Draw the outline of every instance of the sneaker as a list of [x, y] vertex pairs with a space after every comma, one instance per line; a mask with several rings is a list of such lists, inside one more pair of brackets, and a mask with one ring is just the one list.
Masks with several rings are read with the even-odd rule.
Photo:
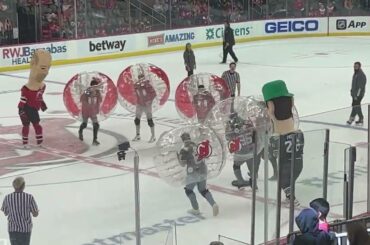
[[238, 187], [238, 189], [242, 189], [240, 188], [251, 186], [250, 181], [246, 181], [240, 182], [237, 180], [233, 180], [232, 182], [232, 186]]
[[23, 149], [29, 150], [30, 148], [30, 146], [28, 144], [24, 144], [23, 147]]
[[156, 137], [154, 136], [152, 136], [148, 142], [148, 143], [152, 143], [156, 141]]
[[196, 215], [200, 215], [200, 211], [195, 209], [191, 209], [187, 211], [189, 214]]
[[225, 64], [227, 63], [223, 61], [221, 62], [219, 63], [221, 64]]
[[363, 126], [363, 120], [359, 120], [354, 123], [358, 126]]
[[216, 204], [215, 204], [212, 206], [213, 210], [213, 216], [217, 216], [219, 213], [219, 206]]
[[79, 132], [79, 138], [82, 142], [83, 140], [83, 134], [80, 130]]
[[140, 141], [141, 139], [140, 135], [136, 135], [132, 141]]
[[92, 144], [93, 145], [97, 145], [95, 146], [100, 145], [100, 142], [96, 140], [94, 140]]

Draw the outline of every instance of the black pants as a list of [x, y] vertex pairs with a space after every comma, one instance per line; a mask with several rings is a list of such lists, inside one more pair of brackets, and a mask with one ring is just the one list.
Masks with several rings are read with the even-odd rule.
[[29, 245], [30, 243], [31, 233], [15, 232], [9, 232], [9, 234], [11, 245]]
[[188, 70], [188, 76], [194, 75], [193, 74], [193, 70]]
[[233, 50], [233, 46], [229, 46], [225, 48], [225, 44], [223, 47], [224, 47], [223, 52], [223, 58], [222, 62], [224, 62], [224, 64], [227, 60], [227, 55], [230, 54], [234, 61], [237, 62], [238, 60], [238, 59], [235, 54]]
[[358, 100], [353, 99], [352, 104], [352, 111], [350, 116], [351, 118], [355, 118], [357, 114], [359, 116], [359, 120], [362, 121], [364, 116], [363, 115], [361, 107], [361, 103], [362, 97], [358, 98], [356, 99]]
[[[280, 174], [281, 188], [284, 190], [289, 187], [290, 187], [291, 175], [291, 162], [289, 159], [288, 161], [284, 161], [280, 162]], [[296, 159], [294, 163], [294, 168], [293, 177], [295, 183], [297, 179], [302, 171], [303, 167], [303, 160], [301, 159]]]

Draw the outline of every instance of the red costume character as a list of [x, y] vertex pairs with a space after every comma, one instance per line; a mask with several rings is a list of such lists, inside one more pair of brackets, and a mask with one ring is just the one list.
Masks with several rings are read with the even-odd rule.
[[209, 112], [213, 107], [215, 105], [215, 101], [211, 93], [210, 92], [205, 90], [204, 85], [199, 85], [198, 88], [198, 92], [193, 98], [193, 105], [194, 105], [198, 120], [200, 123], [204, 123], [205, 120]]
[[43, 141], [43, 131], [40, 122], [39, 110], [45, 111], [47, 107], [43, 99], [43, 94], [45, 90], [46, 86], [43, 81], [48, 74], [51, 64], [52, 59], [50, 53], [44, 50], [38, 49], [40, 50], [36, 50], [31, 59], [31, 69], [28, 83], [22, 87], [21, 92], [21, 97], [20, 101], [18, 105], [19, 113], [20, 118], [23, 126], [22, 131], [22, 135], [23, 145], [27, 148], [28, 142], [29, 128], [31, 122], [35, 130], [37, 144], [41, 145]]
[[138, 77], [138, 81], [134, 83], [135, 92], [137, 97], [136, 114], [135, 120], [134, 120], [136, 128], [136, 135], [133, 141], [138, 141], [141, 139], [140, 134], [140, 120], [144, 112], [146, 115], [148, 124], [151, 130], [152, 136], [148, 143], [152, 143], [156, 140], [155, 135], [154, 124], [152, 116], [152, 104], [156, 96], [156, 92], [149, 80], [145, 79], [144, 73], [140, 73]]
[[79, 133], [79, 139], [83, 142], [83, 131], [87, 126], [88, 121], [90, 117], [93, 124], [93, 145], [97, 145], [101, 144], [97, 140], [97, 136], [100, 125], [99, 125], [97, 116], [98, 116], [100, 110], [100, 106], [102, 99], [98, 86], [100, 81], [96, 78], [93, 78], [90, 84], [90, 87], [84, 91], [80, 98], [82, 106], [82, 118], [83, 122], [80, 126]]

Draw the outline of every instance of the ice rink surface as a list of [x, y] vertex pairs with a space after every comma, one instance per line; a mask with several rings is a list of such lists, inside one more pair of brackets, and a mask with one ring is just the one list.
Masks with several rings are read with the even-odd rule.
[[[91, 124], [85, 132], [85, 142], [81, 143], [77, 137], [79, 123], [71, 118], [64, 108], [62, 93], [66, 82], [77, 73], [87, 71], [98, 71], [106, 74], [115, 82], [123, 69], [132, 64], [143, 62], [153, 63], [166, 71], [171, 83], [170, 100], [155, 116], [157, 138], [163, 132], [185, 123], [178, 116], [173, 102], [176, 87], [186, 76], [181, 52], [152, 55], [74, 65], [52, 67], [47, 78], [47, 86], [44, 98], [49, 108], [47, 112], [41, 114], [46, 149], [19, 150], [21, 135], [20, 121], [17, 115], [17, 106], [20, 96], [19, 90], [28, 79], [28, 71], [12, 72], [0, 74], [2, 89], [0, 93], [1, 108], [0, 113], [0, 200], [11, 191], [10, 185], [14, 176], [23, 175], [28, 185], [26, 191], [34, 195], [40, 209], [40, 216], [34, 220], [32, 243], [39, 245], [93, 245], [134, 244], [134, 206], [133, 153], [128, 153], [126, 161], [118, 162], [116, 156], [116, 145], [135, 136], [133, 116], [119, 105], [109, 119], [102, 122], [99, 137], [101, 146], [91, 146], [92, 137]], [[302, 118], [301, 125], [306, 139], [304, 169], [297, 183], [297, 196], [303, 206], [307, 206], [309, 201], [322, 194], [322, 177], [324, 129], [330, 129], [332, 145], [330, 152], [328, 198], [332, 205], [331, 220], [343, 217], [343, 189], [344, 151], [350, 144], [356, 145], [366, 142], [366, 128], [346, 127], [345, 122], [349, 116], [349, 108], [322, 114], [319, 113], [350, 106], [350, 90], [354, 61], [362, 61], [364, 73], [370, 77], [370, 37], [333, 37], [254, 42], [236, 45], [235, 50], [239, 60], [237, 69], [241, 77], [242, 95], [259, 95], [264, 82], [279, 79], [285, 80], [290, 91], [295, 94], [295, 103]], [[202, 213], [198, 218], [187, 214], [190, 204], [182, 188], [169, 186], [157, 176], [152, 157], [154, 153], [153, 144], [146, 143], [150, 136], [146, 121], [142, 121], [142, 142], [132, 144], [140, 153], [140, 180], [142, 245], [164, 244], [171, 223], [176, 220], [178, 245], [206, 245], [220, 234], [244, 241], [250, 240], [251, 189], [237, 190], [229, 184], [234, 179], [231, 160], [227, 163], [220, 176], [209, 181], [209, 188], [220, 207], [219, 217], [212, 217], [211, 209], [201, 195], [196, 192]], [[221, 59], [221, 47], [194, 49], [197, 63], [197, 72], [209, 72], [220, 76], [229, 67], [218, 63]], [[355, 186], [355, 214], [364, 213], [365, 199], [366, 158], [365, 148], [359, 147]], [[258, 182], [260, 189], [257, 193], [257, 241], [263, 241], [263, 166], [261, 166]], [[275, 223], [276, 182], [269, 182], [269, 236], [272, 237]], [[282, 209], [282, 236], [287, 233], [288, 208]], [[0, 221], [0, 239], [7, 238], [5, 215]], [[366, 94], [363, 103], [370, 102]]]

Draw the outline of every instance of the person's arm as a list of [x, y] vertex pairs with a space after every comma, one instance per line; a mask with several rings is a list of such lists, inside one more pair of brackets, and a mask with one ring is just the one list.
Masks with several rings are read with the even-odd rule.
[[366, 82], [366, 78], [365, 74], [362, 73], [360, 77], [359, 78], [358, 91], [356, 95], [357, 99], [359, 97], [363, 97], [364, 95], [365, 88]]
[[195, 56], [193, 51], [192, 54], [192, 55], [194, 63], [193, 69], [195, 70], [196, 68], [196, 61]]
[[7, 216], [9, 215], [9, 209], [7, 203], [7, 197], [5, 197], [5, 198], [2, 205], [1, 210], [2, 212], [3, 210], [4, 215]]
[[239, 97], [240, 95], [240, 82], [239, 82], [235, 85], [237, 85], [238, 95]]
[[39, 214], [38, 206], [37, 205], [32, 195], [31, 197], [31, 201], [30, 206], [31, 210], [30, 210], [33, 216], [33, 217], [37, 217]]

